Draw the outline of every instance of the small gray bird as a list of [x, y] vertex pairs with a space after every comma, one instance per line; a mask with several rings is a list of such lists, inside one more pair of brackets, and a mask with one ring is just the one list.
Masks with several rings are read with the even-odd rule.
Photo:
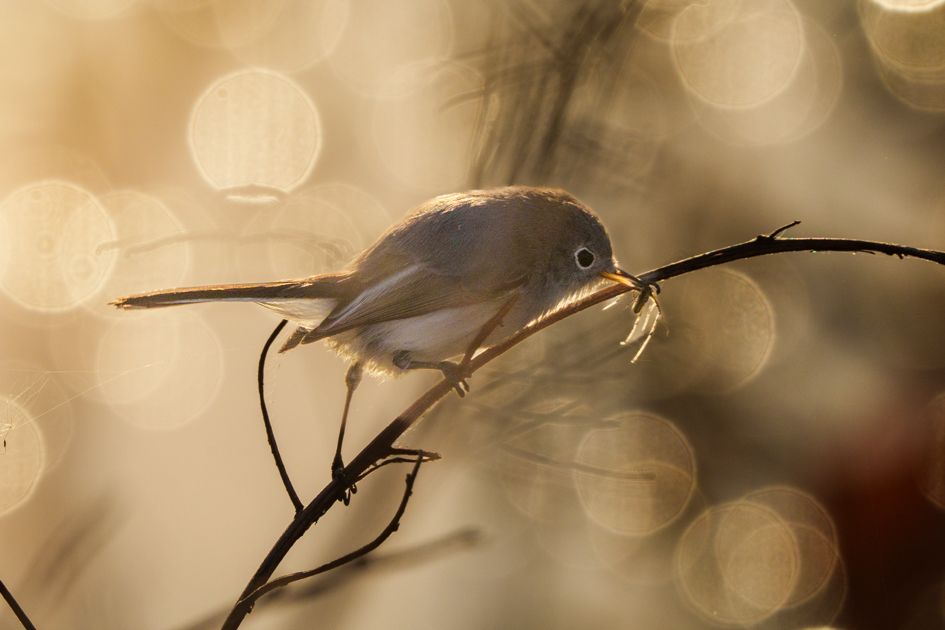
[[594, 288], [604, 278], [639, 288], [636, 278], [618, 268], [605, 227], [589, 208], [563, 190], [518, 186], [443, 195], [426, 202], [360, 254], [344, 271], [297, 280], [244, 284], [232, 284], [165, 290], [120, 298], [111, 303], [120, 308], [149, 308], [214, 301], [249, 301], [270, 308], [298, 326], [281, 351], [323, 339], [352, 363], [348, 373], [348, 403], [363, 370], [389, 374], [419, 368], [439, 369], [461, 396], [468, 387], [459, 365], [448, 359], [471, 353], [470, 345], [482, 335], [481, 346], [495, 345], [528, 324]]

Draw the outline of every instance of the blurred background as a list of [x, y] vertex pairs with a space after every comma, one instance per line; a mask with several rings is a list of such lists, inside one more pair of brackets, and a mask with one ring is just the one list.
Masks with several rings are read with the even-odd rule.
[[[276, 316], [250, 305], [212, 305], [147, 312], [117, 312], [105, 302], [128, 293], [182, 285], [296, 278], [339, 268], [415, 205], [436, 194], [511, 183], [564, 186], [595, 209], [610, 229], [621, 264], [634, 273], [802, 220], [790, 234], [873, 239], [945, 250], [945, 0], [412, 0], [2, 0], [0, 21], [0, 575], [41, 628], [168, 629], [215, 627], [292, 515], [264, 439], [255, 392], [256, 360]], [[445, 460], [423, 467], [401, 529], [371, 560], [259, 603], [246, 628], [846, 628], [919, 629], [945, 627], [945, 269], [876, 255], [784, 254], [699, 272], [664, 285], [665, 324], [638, 363], [621, 343], [633, 324], [628, 300], [582, 313], [531, 339], [475, 376], [468, 399], [448, 398], [401, 442], [441, 452]], [[343, 398], [344, 363], [320, 345], [273, 357], [267, 371], [270, 409], [290, 472], [305, 500], [325, 484]], [[405, 471], [391, 466], [362, 484], [351, 507], [334, 509], [292, 552], [281, 572], [312, 567], [361, 545], [383, 528], [400, 499]], [[356, 396], [347, 441], [348, 457], [437, 378], [418, 373], [391, 381], [367, 378]], [[0, 606], [0, 628], [18, 627], [9, 610]]]

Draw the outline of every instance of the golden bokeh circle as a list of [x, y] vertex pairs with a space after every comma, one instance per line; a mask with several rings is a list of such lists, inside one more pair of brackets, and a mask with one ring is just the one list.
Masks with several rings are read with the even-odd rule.
[[344, 213], [352, 219], [360, 237], [359, 242], [367, 245], [373, 242], [391, 227], [393, 218], [389, 210], [374, 196], [363, 189], [343, 181], [331, 181], [321, 183], [306, 189], [302, 192], [330, 205]]
[[753, 625], [768, 619], [786, 606], [794, 590], [799, 571], [799, 552], [791, 528], [771, 510], [756, 504], [741, 501], [710, 508], [695, 519], [684, 532], [677, 545], [674, 561], [676, 583], [687, 604], [710, 622], [726, 625]]
[[519, 411], [512, 420], [515, 424], [505, 429], [496, 439], [495, 468], [509, 501], [517, 510], [537, 521], [554, 521], [576, 503], [575, 489], [572, 468], [578, 444], [587, 432], [586, 409], [570, 397], [553, 397], [544, 399]]
[[330, 203], [313, 195], [302, 194], [286, 201], [280, 208], [270, 214], [267, 232], [270, 236], [267, 242], [267, 257], [275, 277], [284, 278], [305, 277], [318, 274], [336, 272], [346, 267], [349, 262], [368, 245], [361, 237], [354, 218]]
[[741, 146], [761, 146], [794, 142], [814, 131], [824, 124], [838, 102], [843, 85], [843, 70], [839, 52], [831, 36], [816, 22], [804, 18], [805, 46], [800, 66], [786, 88], [773, 98], [756, 107], [745, 109], [723, 109], [704, 104], [696, 99], [689, 99], [699, 123], [711, 133], [728, 143]]
[[50, 313], [70, 310], [98, 294], [112, 272], [115, 256], [100, 249], [101, 244], [115, 240], [115, 226], [97, 198], [86, 190], [67, 182], [55, 180], [46, 180], [27, 185], [12, 192], [0, 205], [8, 250], [6, 264], [0, 279], [0, 289], [21, 306], [27, 309]]
[[91, 309], [98, 314], [116, 318], [127, 318], [133, 314], [116, 309], [105, 302], [125, 295], [182, 286], [185, 282], [191, 267], [191, 248], [185, 228], [170, 208], [157, 198], [133, 189], [109, 192], [101, 197], [101, 202], [111, 218], [116, 232], [116, 239], [100, 246], [100, 251], [112, 252], [117, 258], [116, 267], [102, 289], [103, 299], [91, 305]]
[[774, 310], [761, 287], [746, 274], [728, 269], [709, 269], [692, 279], [688, 279], [681, 288], [679, 314], [693, 339], [694, 361], [699, 361], [703, 367], [694, 388], [716, 394], [734, 391], [754, 379], [769, 361], [775, 342], [777, 330]]
[[696, 485], [695, 458], [691, 447], [683, 435], [671, 422], [653, 414], [629, 411], [607, 419], [612, 427], [593, 429], [583, 438], [576, 452], [574, 478], [578, 494], [587, 515], [600, 526], [622, 535], [643, 536], [650, 535], [672, 523], [686, 509]]
[[254, 0], [150, 0], [155, 5], [164, 24], [181, 38], [195, 45], [216, 48], [234, 48], [247, 45], [261, 38], [271, 30], [286, 10], [288, 0], [268, 0], [261, 2]]
[[110, 182], [102, 167], [94, 160], [70, 147], [56, 144], [39, 144], [25, 146], [16, 152], [9, 155], [0, 156], [0, 190], [12, 190], [38, 182], [50, 180], [67, 182], [97, 195], [110, 189]]
[[45, 468], [46, 458], [45, 446], [42, 435], [36, 423], [27, 411], [16, 401], [6, 396], [0, 396], [0, 516], [7, 514], [25, 503], [32, 495]]
[[891, 11], [871, 0], [861, 0], [860, 5], [860, 16], [864, 31], [874, 53], [895, 71], [914, 79], [933, 78], [945, 68], [945, 4], [940, 3], [927, 12], [920, 13]]
[[[647, 0], [643, 3], [635, 22], [635, 27], [650, 37], [660, 42], [670, 42], [672, 38], [672, 32], [673, 22], [678, 14], [692, 4], [692, 0]], [[713, 6], [717, 12], [727, 11], [733, 16], [737, 7], [737, 2], [726, 5], [718, 3]], [[716, 18], [715, 23], [722, 22]]]
[[239, 252], [236, 262], [239, 273], [248, 278], [301, 278], [321, 273], [336, 272], [346, 267], [356, 255], [368, 246], [390, 226], [391, 219], [386, 209], [372, 196], [358, 188], [342, 182], [328, 182], [297, 191], [271, 208], [262, 208], [254, 214], [243, 228], [238, 238]]
[[[805, 45], [800, 15], [789, 0], [753, 0], [749, 2], [733, 2], [729, 0], [709, 0], [692, 4], [677, 14], [673, 22], [671, 44], [678, 74], [689, 91], [704, 102], [722, 108], [749, 108], [758, 106], [773, 98], [787, 87], [800, 65]], [[738, 10], [734, 16], [731, 12], [733, 7]]]
[[51, 470], [56, 467], [66, 454], [71, 443], [74, 433], [73, 395], [66, 391], [61, 382], [60, 375], [33, 363], [19, 360], [5, 360], [0, 363], [0, 392], [21, 407], [39, 427], [42, 434], [45, 447], [45, 470]]
[[181, 339], [182, 312], [156, 311], [143, 313], [141, 317], [120, 319], [111, 324], [97, 340], [94, 361], [94, 372], [106, 378], [100, 378], [97, 389], [89, 395], [111, 405], [128, 405], [150, 398], [163, 389], [174, 372], [182, 369], [183, 343]]
[[820, 594], [828, 585], [836, 570], [840, 560], [836, 528], [828, 512], [818, 501], [808, 494], [788, 486], [772, 486], [753, 491], [745, 496], [744, 501], [756, 503], [774, 511], [791, 529], [798, 547], [800, 564], [795, 588], [785, 606], [792, 607], [805, 603]]
[[889, 92], [900, 101], [912, 108], [925, 111], [940, 112], [945, 110], [945, 30], [945, 3], [939, 1], [932, 3], [897, 2], [893, 0], [859, 0], [859, 16], [863, 31], [875, 57], [877, 73]]
[[919, 13], [925, 13], [945, 5], [945, 0], [866, 0], [886, 10], [894, 12]]
[[251, 194], [263, 189], [286, 193], [303, 183], [314, 168], [322, 142], [322, 128], [317, 108], [305, 91], [293, 80], [277, 73], [258, 69], [250, 69], [224, 76], [211, 84], [197, 100], [190, 121], [189, 138], [192, 155], [204, 179], [215, 189], [234, 193], [248, 189]]
[[222, 347], [214, 331], [199, 315], [190, 310], [150, 312], [150, 318], [136, 318], [112, 325], [98, 341], [94, 362], [96, 374], [117, 376], [101, 379], [93, 395], [109, 406], [123, 420], [141, 429], [162, 431], [180, 428], [203, 414], [217, 397], [222, 384], [224, 368]]

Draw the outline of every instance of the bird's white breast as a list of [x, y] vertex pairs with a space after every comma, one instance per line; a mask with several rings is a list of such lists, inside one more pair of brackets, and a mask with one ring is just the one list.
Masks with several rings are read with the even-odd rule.
[[370, 369], [389, 372], [395, 371], [392, 361], [394, 354], [403, 351], [409, 352], [412, 359], [422, 361], [441, 361], [463, 354], [484, 325], [497, 311], [498, 305], [492, 302], [468, 306], [443, 309], [419, 316], [373, 324], [338, 336], [336, 343], [342, 351], [361, 359]]

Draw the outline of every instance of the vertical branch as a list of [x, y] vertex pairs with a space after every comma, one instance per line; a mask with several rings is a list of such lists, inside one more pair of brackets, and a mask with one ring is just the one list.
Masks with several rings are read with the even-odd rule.
[[0, 594], [7, 603], [25, 630], [36, 630], [35, 627], [25, 612], [2, 581], [0, 581]]
[[269, 416], [264, 393], [264, 374], [266, 359], [270, 348], [287, 323], [287, 320], [283, 319], [272, 332], [264, 345], [259, 359], [257, 376], [259, 400], [267, 438], [275, 463], [284, 486], [297, 514], [302, 511], [304, 506], [299, 497], [289, 477], [280, 453]]

